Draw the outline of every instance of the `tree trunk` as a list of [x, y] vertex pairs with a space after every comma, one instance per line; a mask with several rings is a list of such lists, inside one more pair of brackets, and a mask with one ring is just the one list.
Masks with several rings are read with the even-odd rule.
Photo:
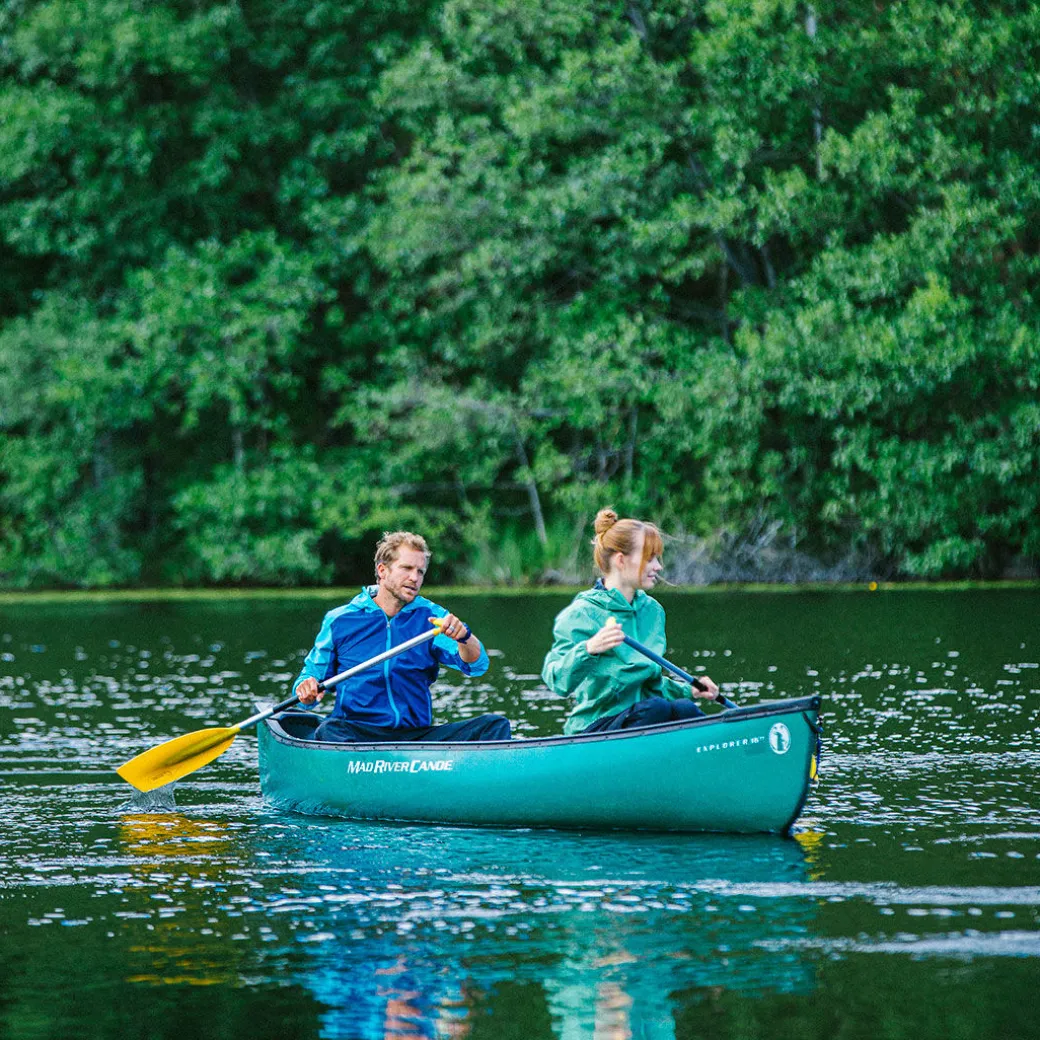
[[524, 483], [528, 494], [531, 512], [533, 516], [536, 534], [541, 545], [545, 547], [548, 541], [546, 528], [538, 490], [532, 474], [527, 454], [519, 430], [514, 424], [515, 449], [517, 458], [525, 473]]
[[634, 455], [638, 429], [638, 407], [633, 404], [629, 417], [629, 434], [624, 455], [624, 485], [626, 493], [631, 493], [634, 476]]
[[[823, 128], [822, 114], [818, 93], [812, 109], [813, 131], [815, 146], [816, 171], [818, 180], [822, 180], [823, 174], [821, 147]], [[814, 6], [808, 5], [806, 13], [805, 26], [807, 34], [811, 40], [815, 41], [817, 33], [817, 18]]]
[[237, 472], [242, 473], [245, 468], [245, 460], [244, 439], [241, 427], [236, 425], [232, 427], [231, 435], [232, 437], [232, 448], [234, 465]]

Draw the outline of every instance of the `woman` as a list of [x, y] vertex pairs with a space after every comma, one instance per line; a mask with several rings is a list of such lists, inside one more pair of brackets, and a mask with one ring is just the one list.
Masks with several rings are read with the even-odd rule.
[[594, 559], [602, 575], [591, 590], [580, 593], [555, 619], [553, 645], [546, 657], [541, 677], [554, 693], [575, 698], [576, 703], [563, 728], [569, 734], [644, 726], [704, 715], [689, 694], [712, 699], [719, 689], [708, 677], [701, 678], [705, 691], [662, 675], [662, 668], [622, 641], [627, 634], [663, 656], [667, 650], [664, 609], [645, 590], [654, 588], [661, 568], [662, 538], [655, 525], [632, 519], [622, 519], [610, 508], [600, 510], [595, 519]]

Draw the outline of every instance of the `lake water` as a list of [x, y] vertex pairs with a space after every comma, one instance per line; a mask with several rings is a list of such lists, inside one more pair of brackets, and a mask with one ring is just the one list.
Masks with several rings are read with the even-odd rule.
[[[371, 825], [291, 815], [266, 808], [259, 797], [254, 734], [242, 734], [224, 757], [148, 801], [116, 778], [112, 768], [170, 736], [252, 715], [254, 699], [282, 699], [331, 598], [0, 603], [0, 1036], [15, 1038], [407, 1038], [765, 1038], [1012, 1038], [1040, 1036], [1033, 998], [1040, 973], [1040, 589], [998, 590], [665, 594], [672, 659], [686, 670], [709, 673], [738, 704], [819, 692], [827, 733], [821, 773], [793, 838], [596, 834]], [[435, 701], [440, 721], [492, 709], [509, 714], [520, 736], [557, 733], [567, 709], [537, 679], [554, 615], [569, 599], [561, 595], [472, 596], [443, 592], [436, 597], [466, 619], [492, 650], [492, 671], [476, 682], [442, 674]]]

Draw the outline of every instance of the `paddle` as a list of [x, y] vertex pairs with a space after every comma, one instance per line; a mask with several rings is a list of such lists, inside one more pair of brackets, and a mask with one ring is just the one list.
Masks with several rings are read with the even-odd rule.
[[[671, 663], [630, 636], [624, 635], [624, 642], [650, 659], [692, 685], [702, 692], [707, 690], [706, 686], [693, 676]], [[715, 695], [714, 700], [727, 709], [739, 707], [720, 692]]]
[[[294, 696], [233, 726], [203, 729], [174, 738], [137, 756], [116, 770], [121, 777], [142, 792], [147, 792], [179, 779], [220, 756], [230, 747], [238, 733], [245, 728], [291, 707], [298, 702], [298, 697]], [[319, 683], [319, 689], [324, 690], [368, 668], [385, 661], [411, 648], [430, 640], [440, 633], [439, 618], [433, 620], [436, 627]]]

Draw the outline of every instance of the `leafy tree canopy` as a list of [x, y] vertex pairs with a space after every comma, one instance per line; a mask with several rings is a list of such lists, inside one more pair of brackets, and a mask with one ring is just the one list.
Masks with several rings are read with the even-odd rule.
[[898, 5], [571, 0], [390, 0], [386, 3], [262, 0], [241, 4], [176, 0], [11, 0], [0, 16], [0, 583], [17, 586], [164, 583], [307, 583], [367, 579], [371, 539], [386, 527], [417, 526], [444, 546], [435, 577], [495, 580], [581, 573], [591, 513], [606, 503], [721, 551], [767, 529], [795, 552], [876, 576], [995, 576], [1040, 556], [1040, 354], [1036, 295], [1040, 217], [1040, 10], [1031, 4], [912, 0]]

